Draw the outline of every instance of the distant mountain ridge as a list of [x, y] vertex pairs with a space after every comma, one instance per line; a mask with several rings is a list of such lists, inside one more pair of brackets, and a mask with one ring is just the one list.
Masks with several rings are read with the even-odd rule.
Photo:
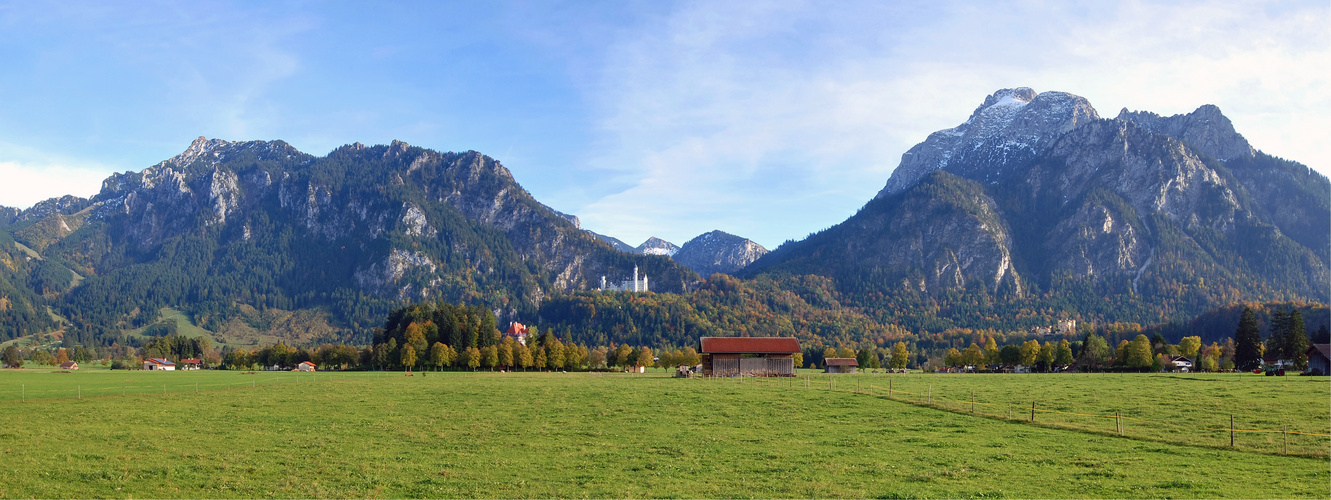
[[695, 237], [684, 244], [672, 257], [678, 262], [690, 268], [706, 279], [716, 273], [734, 274], [767, 253], [767, 249], [751, 240], [720, 231], [716, 230]]

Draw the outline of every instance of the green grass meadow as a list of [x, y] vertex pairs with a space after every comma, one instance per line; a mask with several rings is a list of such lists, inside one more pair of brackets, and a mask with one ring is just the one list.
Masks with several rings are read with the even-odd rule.
[[[806, 374], [797, 379], [672, 379], [659, 370], [646, 374], [548, 373], [362, 373], [73, 371], [0, 370], [0, 498], [646, 497], [1075, 498], [1325, 498], [1331, 495], [1328, 436], [1298, 435], [1285, 456], [1281, 433], [1237, 433], [1237, 448], [1228, 447], [1228, 434], [1198, 429], [1227, 423], [1230, 412], [1246, 430], [1285, 426], [1310, 434], [1328, 434], [1331, 385], [1323, 378], [1241, 376], [1087, 375], [847, 375]], [[1113, 418], [1080, 416], [1115, 412], [1133, 417], [1120, 437]], [[969, 412], [970, 391], [976, 392], [976, 413]], [[1031, 399], [1042, 411], [1029, 421]]]

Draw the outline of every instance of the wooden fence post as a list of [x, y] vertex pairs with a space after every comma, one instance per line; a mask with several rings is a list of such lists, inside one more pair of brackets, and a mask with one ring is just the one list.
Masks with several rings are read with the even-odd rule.
[[1231, 447], [1234, 447], [1234, 424], [1233, 413], [1230, 416], [1230, 443]]
[[890, 377], [889, 380], [889, 399], [892, 398], [893, 388], [893, 381]]
[[1282, 434], [1284, 449], [1284, 454], [1288, 456], [1288, 438], [1287, 429], [1288, 425], [1284, 424], [1282, 427]]
[[973, 414], [975, 411], [975, 404], [974, 391], [972, 391], [971, 398], [971, 413]]
[[932, 392], [931, 387], [931, 383], [928, 387], [927, 400], [927, 404], [931, 404], [931, 394]]
[[1033, 422], [1035, 419], [1036, 406], [1036, 402], [1033, 401], [1032, 403], [1030, 420]]

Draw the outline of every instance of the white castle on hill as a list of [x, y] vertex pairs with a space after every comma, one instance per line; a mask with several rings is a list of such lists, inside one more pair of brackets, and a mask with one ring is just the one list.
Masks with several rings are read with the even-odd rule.
[[613, 284], [608, 284], [605, 276], [601, 276], [601, 291], [623, 291], [644, 292], [648, 292], [648, 277], [644, 274], [639, 281], [639, 273], [638, 268], [635, 264], [633, 279], [623, 281], [617, 285]]

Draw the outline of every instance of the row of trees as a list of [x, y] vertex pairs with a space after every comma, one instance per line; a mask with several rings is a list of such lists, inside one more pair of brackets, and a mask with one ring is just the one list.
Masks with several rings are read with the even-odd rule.
[[1250, 307], [1245, 307], [1241, 315], [1234, 338], [1235, 342], [1234, 365], [1241, 370], [1250, 370], [1260, 367], [1264, 358], [1268, 353], [1277, 359], [1286, 361], [1292, 364], [1294, 368], [1301, 370], [1307, 367], [1307, 352], [1309, 345], [1306, 328], [1302, 315], [1298, 309], [1287, 310], [1282, 307], [1271, 314], [1271, 333], [1263, 344], [1255, 313]]
[[958, 367], [971, 366], [977, 369], [995, 369], [1000, 366], [1016, 366], [1021, 365], [1030, 366], [1042, 371], [1048, 370], [1055, 366], [1072, 364], [1074, 360], [1071, 345], [1068, 340], [1054, 341], [1047, 341], [1042, 345], [1038, 340], [1032, 339], [1020, 344], [1011, 344], [1000, 348], [994, 338], [988, 338], [983, 348], [973, 342], [964, 350], [949, 348], [943, 358], [943, 364], [948, 367]]

